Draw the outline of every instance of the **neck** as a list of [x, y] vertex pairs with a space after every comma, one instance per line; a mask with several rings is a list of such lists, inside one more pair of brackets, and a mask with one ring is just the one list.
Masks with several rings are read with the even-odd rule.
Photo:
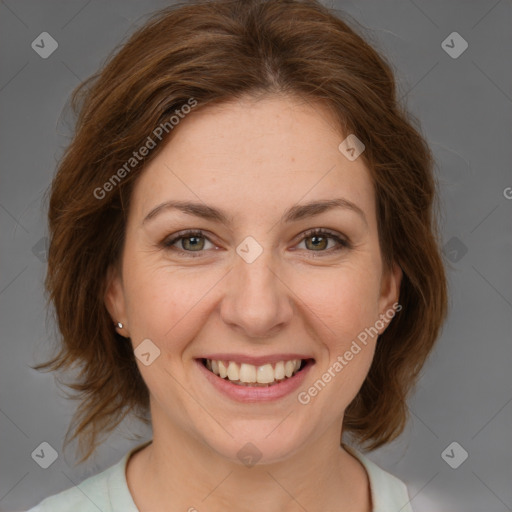
[[153, 442], [132, 457], [128, 465], [127, 476], [129, 487], [139, 510], [182, 510], [193, 511], [235, 509], [242, 512], [254, 511], [256, 507], [269, 512], [313, 512], [318, 510], [371, 511], [370, 491], [366, 471], [359, 461], [340, 446], [340, 425], [334, 425], [319, 438], [301, 447], [284, 460], [266, 464], [257, 464], [251, 467], [226, 459], [187, 432], [167, 424], [165, 429], [154, 428]]

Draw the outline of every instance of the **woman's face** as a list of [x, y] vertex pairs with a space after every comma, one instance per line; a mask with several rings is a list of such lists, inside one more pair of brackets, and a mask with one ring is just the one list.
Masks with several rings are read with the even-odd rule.
[[[268, 97], [259, 101], [247, 100], [194, 111], [174, 128], [173, 137], [137, 180], [127, 222], [121, 274], [113, 277], [105, 300], [113, 319], [126, 325], [120, 332], [131, 339], [143, 379], [149, 387], [154, 436], [180, 436], [236, 462], [256, 453], [262, 463], [281, 460], [328, 435], [339, 435], [345, 409], [358, 392], [369, 370], [377, 338], [375, 331], [383, 331], [399, 295], [400, 271], [385, 272], [379, 245], [373, 184], [361, 157], [351, 161], [337, 148], [346, 136], [339, 135], [325, 107], [283, 97]], [[293, 360], [301, 360], [303, 368], [290, 378], [283, 372], [296, 372]], [[337, 201], [338, 207], [312, 206], [325, 201]], [[306, 233], [316, 229], [328, 230], [328, 234]], [[248, 386], [230, 382], [247, 380]]]

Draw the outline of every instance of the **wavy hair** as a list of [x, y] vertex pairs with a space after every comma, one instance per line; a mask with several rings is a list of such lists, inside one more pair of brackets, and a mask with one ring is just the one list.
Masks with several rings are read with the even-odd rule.
[[403, 308], [380, 337], [369, 373], [358, 393], [345, 412], [343, 430], [369, 451], [395, 439], [404, 429], [408, 412], [406, 400], [439, 334], [447, 309], [446, 278], [439, 247], [433, 157], [416, 121], [399, 102], [392, 66], [354, 29], [316, 0], [190, 0], [157, 12], [107, 59], [101, 70], [74, 90], [71, 103], [76, 113], [75, 133], [60, 162], [49, 192], [49, 255], [45, 286], [54, 310], [60, 335], [58, 354], [34, 368], [50, 370], [80, 369], [73, 381], [66, 384], [80, 401], [65, 442], [78, 438], [84, 461], [96, 450], [101, 436], [113, 430], [130, 413], [148, 422], [149, 392], [139, 372], [131, 346], [115, 330], [104, 302], [108, 269], [120, 261], [131, 191], [146, 164], [155, 157], [173, 132], [169, 129], [162, 141], [101, 198], [94, 191], [105, 186], [162, 123], [194, 97], [198, 109], [250, 95], [284, 94], [322, 102], [333, 112], [341, 134], [353, 133], [367, 145], [362, 157], [371, 174], [376, 194], [379, 239], [385, 264], [397, 263], [403, 272], [399, 301]]

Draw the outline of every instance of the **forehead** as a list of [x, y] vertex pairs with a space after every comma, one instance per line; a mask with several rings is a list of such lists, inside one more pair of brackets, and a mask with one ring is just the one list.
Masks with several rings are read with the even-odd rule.
[[159, 203], [175, 199], [207, 203], [232, 212], [237, 218], [261, 216], [263, 212], [281, 213], [290, 206], [301, 202], [342, 197], [356, 204], [370, 216], [374, 215], [374, 192], [369, 172], [361, 158], [351, 161], [337, 148], [346, 136], [337, 128], [335, 119], [325, 106], [293, 98], [278, 96], [255, 100], [250, 98], [196, 110], [182, 120], [173, 130], [172, 137], [158, 155], [145, 169], [134, 190], [133, 214], [140, 218]]

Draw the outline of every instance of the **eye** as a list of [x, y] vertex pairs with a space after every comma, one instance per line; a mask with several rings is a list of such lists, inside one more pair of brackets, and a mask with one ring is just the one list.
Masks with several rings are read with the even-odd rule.
[[[187, 256], [195, 257], [200, 256], [201, 251], [205, 248], [205, 241], [208, 241], [211, 245], [211, 241], [206, 237], [202, 231], [198, 230], [189, 230], [179, 233], [176, 236], [169, 240], [165, 240], [162, 245], [166, 248], [174, 250], [183, 253], [187, 253]], [[174, 246], [180, 241], [179, 248]], [[189, 253], [199, 253], [197, 255]]]
[[[312, 229], [304, 233], [300, 243], [305, 243], [307, 252], [325, 253], [330, 254], [345, 249], [350, 248], [350, 243], [340, 235], [321, 228]], [[215, 247], [202, 230], [186, 230], [188, 231], [178, 233], [170, 239], [164, 240], [161, 245], [165, 248], [178, 252], [189, 257], [199, 257], [205, 249], [209, 249], [204, 244], [209, 243]], [[335, 246], [329, 248], [329, 240], [335, 241]], [[311, 240], [310, 244], [307, 240]]]
[[[330, 253], [339, 251], [351, 247], [348, 241], [337, 234], [324, 229], [319, 228], [317, 229], [312, 229], [304, 233], [301, 243], [305, 243], [306, 248], [311, 252]], [[335, 241], [334, 247], [328, 248], [329, 240]], [[309, 239], [312, 242], [308, 243]]]

